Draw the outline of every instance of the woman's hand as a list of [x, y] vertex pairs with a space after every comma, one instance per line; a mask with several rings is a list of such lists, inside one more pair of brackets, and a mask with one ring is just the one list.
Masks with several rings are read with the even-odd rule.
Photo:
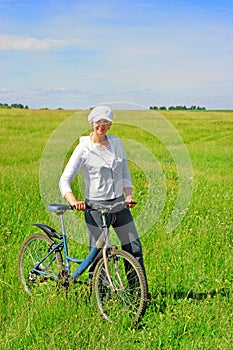
[[133, 196], [127, 196], [125, 200], [128, 204], [127, 206], [128, 208], [132, 208], [138, 203], [131, 197]]
[[138, 203], [136, 201], [132, 199], [129, 203], [128, 206], [128, 208], [132, 208]]
[[65, 195], [66, 200], [70, 203], [69, 204], [77, 210], [80, 211], [84, 211], [86, 208], [85, 202], [83, 201], [77, 201], [77, 200], [74, 196], [72, 192], [67, 192]]
[[78, 211], [85, 211], [86, 207], [86, 205], [84, 201], [77, 201], [73, 203], [70, 203], [70, 205], [76, 209]]

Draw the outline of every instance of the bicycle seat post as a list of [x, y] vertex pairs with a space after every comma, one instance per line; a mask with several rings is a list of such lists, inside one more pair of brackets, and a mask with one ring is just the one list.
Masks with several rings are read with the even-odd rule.
[[[68, 250], [66, 234], [65, 228], [64, 215], [64, 211], [59, 211], [61, 212], [57, 213], [60, 217], [61, 226], [63, 238], [64, 248], [65, 255], [67, 258], [68, 254]], [[65, 264], [68, 270], [69, 272], [70, 270], [70, 266], [68, 261], [67, 260]]]
[[62, 211], [59, 215], [60, 215], [60, 219], [62, 231], [63, 236], [66, 235], [65, 228], [65, 226], [63, 213]]
[[59, 217], [60, 215], [60, 220], [62, 232], [63, 237], [65, 235], [66, 235], [65, 229], [64, 216], [64, 210], [57, 210], [56, 213]]

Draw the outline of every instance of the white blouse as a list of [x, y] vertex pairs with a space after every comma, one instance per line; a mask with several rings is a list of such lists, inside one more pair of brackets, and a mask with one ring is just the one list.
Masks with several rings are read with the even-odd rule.
[[93, 143], [90, 136], [84, 136], [80, 138], [80, 142], [74, 151], [69, 160], [59, 181], [59, 185], [62, 196], [64, 197], [67, 192], [72, 192], [71, 185], [72, 181], [80, 169], [82, 170], [84, 177], [87, 200], [107, 200], [117, 198], [123, 195], [125, 187], [132, 187], [132, 182], [124, 148], [119, 138], [111, 135], [106, 135], [107, 137], [109, 147], [103, 148]]

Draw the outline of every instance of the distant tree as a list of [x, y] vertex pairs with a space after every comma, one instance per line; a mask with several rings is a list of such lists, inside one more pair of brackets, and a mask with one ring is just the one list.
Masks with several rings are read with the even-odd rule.
[[25, 107], [23, 104], [19, 103], [14, 103], [10, 105], [9, 105], [6, 103], [2, 104], [4, 103], [0, 103], [0, 108], [15, 108], [24, 109], [28, 109], [30, 108], [26, 105]]
[[[168, 110], [207, 110], [205, 109], [207, 108], [198, 106], [194, 105], [191, 105], [191, 107], [187, 107], [186, 105], [182, 106], [183, 105], [178, 105], [176, 106], [170, 106], [169, 105]], [[159, 107], [155, 106], [151, 106], [150, 109], [153, 110], [167, 110], [167, 107], [163, 106]]]
[[11, 108], [15, 108], [24, 109], [24, 106], [20, 103], [13, 103], [15, 104], [11, 104]]
[[5, 104], [0, 103], [0, 108], [5, 108], [6, 109], [11, 107], [7, 104], [5, 103], [3, 103]]

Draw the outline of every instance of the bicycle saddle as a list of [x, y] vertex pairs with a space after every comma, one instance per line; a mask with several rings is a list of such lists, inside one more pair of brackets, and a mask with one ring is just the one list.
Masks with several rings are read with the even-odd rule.
[[53, 212], [61, 211], [65, 212], [63, 211], [69, 210], [73, 210], [73, 209], [70, 205], [64, 204], [49, 204], [48, 207], [49, 210]]

